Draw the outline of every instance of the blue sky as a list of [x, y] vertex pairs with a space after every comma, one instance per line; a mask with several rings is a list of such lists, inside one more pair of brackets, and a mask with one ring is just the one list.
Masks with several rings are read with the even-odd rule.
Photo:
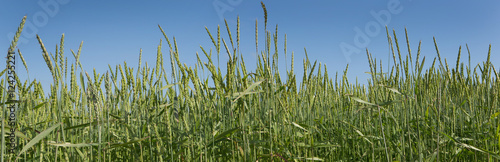
[[[48, 51], [54, 53], [56, 44], [60, 42], [61, 34], [65, 33], [65, 53], [69, 61], [75, 61], [69, 49], [77, 50], [81, 41], [84, 41], [81, 59], [84, 69], [90, 72], [94, 67], [98, 73], [105, 73], [109, 64], [113, 67], [126, 61], [128, 65], [136, 68], [140, 49], [143, 50], [143, 65], [146, 60], [150, 66], [155, 63], [157, 46], [163, 37], [157, 25], [161, 25], [170, 39], [175, 35], [180, 53], [180, 60], [190, 66], [195, 66], [196, 51], [201, 54], [200, 45], [207, 49], [214, 48], [211, 41], [205, 30], [205, 26], [214, 33], [220, 23], [224, 39], [229, 43], [225, 31], [223, 18], [227, 19], [234, 36], [236, 28], [236, 17], [240, 15], [241, 27], [241, 51], [249, 70], [253, 70], [256, 61], [255, 44], [255, 20], [259, 20], [259, 49], [264, 50], [263, 12], [259, 1], [237, 0], [171, 1], [165, 0], [145, 1], [119, 1], [33, 0], [0, 1], [0, 23], [0, 48], [6, 51], [23, 16], [27, 15], [27, 21], [32, 24], [25, 26], [21, 40], [18, 45], [28, 65], [30, 80], [36, 79], [41, 81], [46, 91], [52, 81], [50, 73], [43, 59], [41, 49], [34, 35], [39, 34]], [[489, 44], [492, 44], [492, 60], [497, 69], [500, 65], [499, 49], [500, 45], [500, 9], [500, 1], [486, 0], [481, 2], [460, 0], [454, 1], [422, 1], [411, 0], [359, 1], [276, 1], [264, 0], [268, 11], [268, 29], [273, 31], [277, 23], [280, 59], [279, 64], [281, 73], [285, 71], [283, 48], [284, 34], [287, 34], [287, 63], [290, 67], [290, 55], [293, 50], [295, 54], [295, 72], [300, 77], [302, 73], [302, 60], [305, 56], [303, 48], [307, 49], [310, 60], [316, 60], [327, 65], [331, 77], [337, 71], [341, 74], [348, 62], [350, 67], [348, 74], [351, 83], [357, 77], [362, 84], [370, 77], [363, 72], [369, 71], [365, 48], [386, 65], [389, 53], [384, 26], [395, 29], [401, 44], [403, 54], [407, 53], [404, 35], [404, 26], [408, 29], [412, 53], [416, 54], [418, 42], [422, 41], [422, 56], [427, 58], [426, 65], [430, 64], [436, 55], [432, 36], [436, 37], [442, 57], [447, 58], [450, 66], [454, 66], [459, 46], [469, 45], [473, 65], [486, 60]], [[18, 59], [17, 68], [22, 80], [27, 79], [26, 71]], [[224, 52], [221, 56], [221, 65], [225, 65], [228, 56]], [[167, 46], [164, 46], [162, 53], [168, 58]], [[461, 61], [467, 62], [465, 52]], [[165, 62], [167, 69], [169, 71], [169, 62]], [[0, 66], [6, 66], [2, 60]]]

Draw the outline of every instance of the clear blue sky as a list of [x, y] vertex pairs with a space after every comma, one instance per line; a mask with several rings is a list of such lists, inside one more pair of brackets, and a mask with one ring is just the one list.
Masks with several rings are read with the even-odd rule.
[[[42, 80], [46, 93], [52, 80], [49, 71], [43, 59], [41, 50], [34, 34], [40, 35], [47, 49], [53, 53], [60, 40], [61, 34], [65, 33], [65, 53], [70, 61], [75, 61], [69, 49], [77, 50], [80, 42], [84, 41], [81, 59], [84, 69], [90, 72], [94, 67], [100, 73], [105, 73], [109, 63], [113, 67], [126, 61], [129, 66], [136, 68], [140, 49], [143, 48], [143, 66], [146, 61], [151, 65], [155, 64], [157, 46], [163, 37], [157, 25], [161, 25], [170, 39], [175, 35], [180, 52], [180, 61], [194, 67], [196, 52], [201, 53], [200, 45], [207, 49], [214, 48], [205, 30], [206, 25], [214, 34], [219, 23], [224, 30], [222, 18], [226, 18], [235, 36], [236, 16], [240, 15], [241, 27], [241, 50], [249, 70], [255, 69], [255, 19], [259, 20], [260, 39], [259, 44], [262, 51], [264, 39], [263, 14], [259, 1], [239, 0], [167, 1], [87, 1], [65, 0], [18, 0], [14, 1], [1, 1], [0, 20], [0, 48], [6, 53], [12, 37], [11, 33], [15, 32], [23, 16], [28, 15], [27, 20], [31, 27], [26, 26], [18, 46], [28, 64], [30, 79]], [[404, 43], [404, 26], [408, 29], [412, 52], [416, 54], [418, 42], [422, 40], [422, 55], [427, 57], [427, 65], [432, 63], [432, 58], [436, 56], [432, 38], [436, 37], [442, 57], [447, 58], [450, 66], [454, 66], [459, 46], [468, 44], [472, 54], [472, 63], [476, 64], [487, 59], [488, 44], [492, 44], [492, 60], [494, 65], [500, 68], [500, 9], [500, 1], [488, 0], [479, 2], [462, 0], [450, 1], [387, 0], [383, 1], [276, 1], [264, 0], [268, 11], [268, 29], [274, 31], [275, 25], [279, 25], [280, 72], [284, 72], [285, 66], [283, 51], [283, 40], [286, 32], [288, 40], [288, 53], [295, 52], [295, 69], [298, 76], [302, 75], [302, 62], [305, 46], [312, 61], [317, 60], [327, 65], [330, 75], [334, 76], [336, 71], [342, 72], [346, 65], [351, 64], [348, 76], [352, 83], [356, 77], [364, 84], [370, 76], [364, 72], [369, 71], [365, 50], [366, 47], [377, 58], [387, 64], [388, 48], [384, 26], [395, 29], [402, 45], [403, 54], [408, 52]], [[23, 80], [28, 78], [22, 64], [18, 58], [17, 69]], [[360, 40], [358, 29], [368, 36], [369, 42]], [[349, 54], [340, 47], [362, 51]], [[220, 61], [227, 61], [227, 55], [223, 54]], [[162, 52], [168, 57], [167, 45]], [[467, 62], [465, 52], [462, 61]], [[228, 43], [227, 34], [222, 34]], [[380, 22], [376, 17], [377, 13], [381, 18]], [[290, 56], [286, 63], [290, 66]], [[2, 60], [0, 66], [6, 66]], [[390, 21], [385, 15], [390, 14]], [[370, 31], [366, 32], [367, 25]]]

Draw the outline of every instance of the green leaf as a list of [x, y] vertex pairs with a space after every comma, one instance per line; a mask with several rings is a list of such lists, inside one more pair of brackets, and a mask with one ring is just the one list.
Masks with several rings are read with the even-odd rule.
[[303, 157], [296, 157], [295, 159], [301, 160], [302, 159], [316, 161], [325, 161], [323, 159], [316, 157], [305, 158]]
[[311, 145], [303, 143], [297, 143], [297, 146], [303, 147], [307, 147], [311, 148], [309, 147], [318, 148], [333, 147], [340, 147], [339, 145], [327, 144], [322, 143], [318, 144]]
[[178, 83], [173, 83], [175, 84], [170, 84], [163, 87], [158, 91], [162, 91], [162, 90], [170, 88], [177, 84], [180, 84]]
[[53, 141], [52, 141], [47, 144], [59, 147], [84, 147], [93, 146], [104, 145], [108, 143], [100, 143], [102, 144], [94, 143], [80, 143], [76, 144], [68, 143], [56, 143]]
[[387, 101], [379, 104], [379, 106], [384, 106], [399, 102], [401, 102], [401, 100], [389, 100], [391, 101]]
[[260, 93], [260, 91], [258, 92], [251, 92], [252, 88], [253, 89], [263, 82], [262, 80], [260, 81], [258, 81], [249, 86], [246, 90], [240, 93], [239, 94], [236, 98], [236, 99], [233, 100], [233, 102], [236, 102], [236, 100], [242, 97], [242, 96], [254, 93]]
[[300, 125], [294, 122], [292, 122], [292, 126], [293, 124], [294, 126], [303, 130], [307, 132], [309, 131]]
[[126, 146], [130, 144], [136, 143], [144, 140], [150, 137], [148, 136], [143, 138], [132, 140], [128, 142], [120, 144], [113, 144], [108, 148], [114, 148], [119, 147]]
[[384, 87], [388, 89], [393, 92], [401, 95], [403, 93], [400, 92], [398, 92], [400, 91], [395, 88], [390, 87], [382, 84], [379, 84], [379, 85]]
[[239, 130], [238, 126], [237, 128], [234, 128], [226, 131], [220, 134], [215, 137], [216, 140], [224, 138], [231, 135], [237, 131]]
[[49, 102], [45, 102], [41, 103], [34, 107], [33, 110], [36, 110], [41, 107], [48, 103]]
[[215, 137], [213, 142], [208, 145], [207, 147], [211, 147], [212, 146], [216, 143], [225, 139], [229, 136], [233, 134], [239, 130], [241, 129], [238, 127], [231, 129], [224, 132], [220, 134]]
[[500, 156], [493, 152], [490, 152], [486, 150], [478, 148], [474, 146], [469, 145], [464, 143], [462, 143], [458, 141], [452, 137], [443, 132], [438, 132], [442, 134], [452, 141], [461, 146], [466, 148], [480, 152], [484, 154], [487, 154], [497, 159], [500, 159]]
[[353, 95], [348, 95], [350, 98], [358, 102], [369, 105], [373, 106], [377, 106], [377, 105], [363, 100], [359, 98], [355, 97], [351, 96]]
[[62, 124], [63, 123], [58, 123], [43, 131], [34, 138], [24, 146], [22, 150], [18, 154], [16, 159], [19, 158], [20, 155], [36, 144], [41, 140], [47, 136], [54, 130]]

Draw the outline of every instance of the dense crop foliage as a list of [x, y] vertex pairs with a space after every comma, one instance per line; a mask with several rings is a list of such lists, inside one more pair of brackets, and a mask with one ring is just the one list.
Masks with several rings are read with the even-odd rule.
[[[403, 52], [395, 33], [387, 31], [394, 66], [390, 67], [390, 71], [383, 71], [382, 63], [375, 59], [366, 51], [372, 79], [365, 85], [350, 82], [346, 77], [348, 66], [341, 75], [329, 76], [326, 67], [307, 58], [303, 60], [303, 78], [296, 78], [293, 52], [291, 67], [283, 75], [279, 75], [277, 59], [282, 56], [286, 56], [286, 35], [284, 53], [278, 53], [278, 29], [272, 32], [265, 28], [265, 41], [263, 46], [256, 42], [256, 50], [260, 53], [255, 71], [247, 70], [240, 49], [239, 18], [235, 38], [226, 22], [228, 39], [221, 38], [221, 28], [214, 33], [206, 29], [214, 46], [211, 50], [201, 47], [203, 54], [197, 56], [197, 64], [192, 68], [180, 62], [175, 38], [171, 40], [159, 25], [165, 42], [159, 41], [156, 64], [152, 67], [141, 62], [142, 52], [136, 67], [126, 62], [113, 68], [110, 64], [108, 73], [86, 72], [79, 60], [82, 46], [76, 52], [70, 50], [75, 62], [68, 61], [64, 47], [64, 34], [54, 54], [48, 52], [41, 38], [37, 37], [46, 63], [54, 79], [49, 90], [42, 89], [40, 82], [28, 80], [21, 82], [17, 77], [18, 102], [16, 135], [20, 146], [15, 154], [7, 154], [8, 145], [2, 145], [2, 155], [5, 160], [36, 161], [258, 161], [295, 161], [314, 160], [337, 161], [499, 161], [500, 141], [500, 77], [491, 62], [489, 53], [485, 63], [474, 66], [460, 62], [463, 51], [459, 50], [457, 64], [451, 67], [441, 58], [435, 41], [437, 56], [425, 70], [426, 58], [420, 58], [420, 50]], [[2, 78], [0, 97], [4, 109], [2, 119], [7, 116], [5, 82]], [[225, 66], [216, 65], [213, 54], [230, 57]], [[199, 77], [201, 73], [210, 73], [208, 78]], [[5, 125], [1, 132], [8, 133], [9, 126]], [[17, 33], [17, 38], [22, 30], [24, 19]], [[406, 34], [407, 49], [411, 48]], [[27, 71], [22, 54], [18, 52]], [[222, 73], [220, 68], [225, 68], [228, 73]], [[167, 64], [172, 71], [165, 71]], [[259, 32], [255, 28], [256, 40]], [[0, 75], [5, 76], [5, 69]]]

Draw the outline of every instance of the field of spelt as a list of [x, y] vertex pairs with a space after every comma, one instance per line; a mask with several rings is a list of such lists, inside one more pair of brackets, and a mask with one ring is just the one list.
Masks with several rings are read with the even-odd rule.
[[[75, 51], [64, 49], [64, 34], [54, 53], [48, 52], [41, 38], [37, 36], [44, 60], [53, 77], [53, 82], [50, 89], [43, 89], [38, 80], [21, 80], [15, 75], [16, 98], [8, 101], [8, 69], [1, 71], [0, 103], [2, 107], [2, 161], [174, 161], [414, 161], [500, 161], [500, 76], [490, 60], [490, 53], [483, 64], [471, 65], [468, 47], [459, 50], [456, 63], [450, 65], [440, 55], [438, 45], [434, 40], [437, 58], [420, 58], [420, 43], [417, 51], [402, 51], [403, 46], [410, 47], [407, 34], [402, 42], [393, 31], [386, 30], [394, 66], [387, 68], [366, 50], [371, 78], [366, 85], [350, 81], [346, 77], [348, 69], [333, 76], [328, 75], [327, 67], [306, 57], [303, 61], [303, 78], [296, 78], [293, 53], [286, 53], [286, 35], [284, 53], [278, 53], [278, 27], [267, 29], [267, 9], [262, 5], [265, 15], [265, 42], [255, 42], [255, 49], [259, 54], [256, 69], [248, 69], [240, 51], [240, 35], [239, 18], [236, 33], [225, 22], [226, 29], [206, 30], [213, 44], [210, 48], [202, 47], [203, 54], [196, 55], [197, 63], [193, 68], [180, 62], [176, 41], [168, 37], [166, 32], [159, 26], [159, 33], [164, 36], [157, 49], [157, 60], [155, 65], [142, 64], [140, 52], [138, 64], [125, 63], [115, 66], [109, 65], [109, 70], [104, 74], [84, 70], [84, 64], [79, 61], [81, 48]], [[9, 133], [11, 128], [7, 120], [9, 114], [8, 105], [17, 104], [15, 137], [17, 144], [14, 153], [10, 153]], [[24, 67], [29, 70], [20, 49], [16, 50], [16, 44], [24, 25], [26, 16], [22, 21], [9, 49], [17, 53]], [[291, 57], [292, 63], [286, 72], [278, 71], [277, 57]], [[226, 64], [219, 66], [215, 61], [219, 56], [230, 57]], [[261, 37], [256, 21], [255, 38]], [[221, 32], [227, 32], [228, 38], [221, 38]], [[210, 73], [209, 77], [199, 77], [204, 72]]]

